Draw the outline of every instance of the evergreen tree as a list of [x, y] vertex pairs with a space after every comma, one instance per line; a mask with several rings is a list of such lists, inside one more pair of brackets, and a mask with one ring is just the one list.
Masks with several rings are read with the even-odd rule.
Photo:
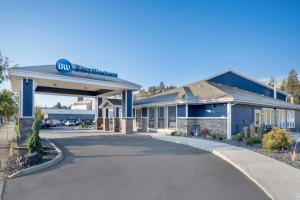
[[1, 53], [1, 50], [0, 52], [0, 83], [1, 83], [6, 80], [7, 76], [6, 75], [6, 69], [8, 68], [9, 64], [9, 60], [8, 58], [3, 56]]
[[291, 70], [288, 75], [288, 77], [286, 85], [286, 91], [292, 95], [294, 99], [294, 103], [299, 104], [300, 102], [300, 84], [298, 79], [298, 75], [296, 71], [295, 70]]
[[280, 90], [285, 91], [287, 91], [287, 83], [285, 79], [283, 79], [280, 86]]

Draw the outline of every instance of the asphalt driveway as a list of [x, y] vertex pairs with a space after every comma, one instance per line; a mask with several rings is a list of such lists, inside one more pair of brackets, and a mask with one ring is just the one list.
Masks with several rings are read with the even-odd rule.
[[252, 200], [269, 199], [259, 188], [233, 167], [210, 153], [182, 145], [155, 140], [147, 136], [129, 135], [90, 135], [83, 133], [84, 136], [76, 135], [70, 137], [71, 133], [65, 133], [69, 136], [52, 139], [64, 151], [65, 159], [59, 164], [49, 169], [28, 176], [12, 179], [7, 182], [4, 195], [4, 200], [110, 200], [187, 200], [191, 199], [210, 200]]

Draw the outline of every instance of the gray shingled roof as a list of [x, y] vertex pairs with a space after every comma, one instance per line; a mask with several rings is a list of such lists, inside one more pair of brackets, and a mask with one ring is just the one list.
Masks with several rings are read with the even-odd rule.
[[170, 90], [165, 93], [146, 98], [139, 98], [134, 101], [134, 105], [153, 104], [157, 104], [167, 102], [180, 102], [184, 101], [190, 103], [200, 103], [217, 102], [215, 101], [223, 102], [232, 101], [242, 103], [258, 105], [270, 106], [295, 109], [300, 109], [300, 106], [283, 101], [274, 99], [270, 97], [264, 96], [236, 88], [231, 87], [207, 81], [198, 81], [181, 87]]
[[[142, 87], [137, 84], [118, 78], [91, 74], [72, 71], [72, 73], [70, 74], [62, 74], [65, 76], [75, 77], [92, 79], [96, 80], [112, 82], [118, 83], [122, 83], [138, 87]], [[31, 71], [34, 72], [49, 74], [58, 75], [63, 75], [57, 71], [55, 65], [40, 65], [38, 66], [30, 66], [14, 67], [9, 69], [12, 70], [18, 70], [27, 71], [30, 73]]]

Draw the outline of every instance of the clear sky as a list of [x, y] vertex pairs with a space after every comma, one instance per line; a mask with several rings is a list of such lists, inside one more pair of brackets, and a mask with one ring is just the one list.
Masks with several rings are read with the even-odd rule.
[[[21, 66], [45, 64], [53, 64], [60, 58], [67, 58], [72, 62], [88, 66], [98, 66], [102, 69], [118, 73], [120, 77], [137, 83], [146, 88], [150, 85], [158, 84], [162, 79], [167, 85], [172, 84], [178, 86], [205, 78], [230, 68], [256, 79], [263, 79], [271, 76], [280, 77], [285, 77], [290, 69], [296, 69], [300, 74], [300, 1], [277, 0], [221, 0], [169, 1], [141, 0], [73, 1], [56, 0], [46, 1], [27, 1], [2, 0], [0, 4], [1, 8], [0, 15], [1, 22], [0, 43], [0, 51]], [[72, 103], [74, 99], [38, 96], [37, 100], [40, 105], [54, 105], [59, 99], [63, 103]]]

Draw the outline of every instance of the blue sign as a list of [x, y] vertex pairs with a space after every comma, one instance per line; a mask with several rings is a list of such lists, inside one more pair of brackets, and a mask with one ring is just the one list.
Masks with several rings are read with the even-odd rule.
[[59, 59], [56, 63], [56, 68], [60, 73], [65, 74], [71, 74], [72, 72], [72, 71], [84, 73], [93, 74], [103, 76], [113, 77], [117, 78], [118, 76], [118, 74], [110, 72], [104, 71], [102, 71], [96, 68], [89, 68], [82, 66], [77, 65], [73, 65], [72, 63], [65, 59]]
[[60, 73], [65, 74], [71, 74], [73, 66], [72, 65], [68, 60], [64, 59], [59, 59], [56, 63], [56, 68]]

